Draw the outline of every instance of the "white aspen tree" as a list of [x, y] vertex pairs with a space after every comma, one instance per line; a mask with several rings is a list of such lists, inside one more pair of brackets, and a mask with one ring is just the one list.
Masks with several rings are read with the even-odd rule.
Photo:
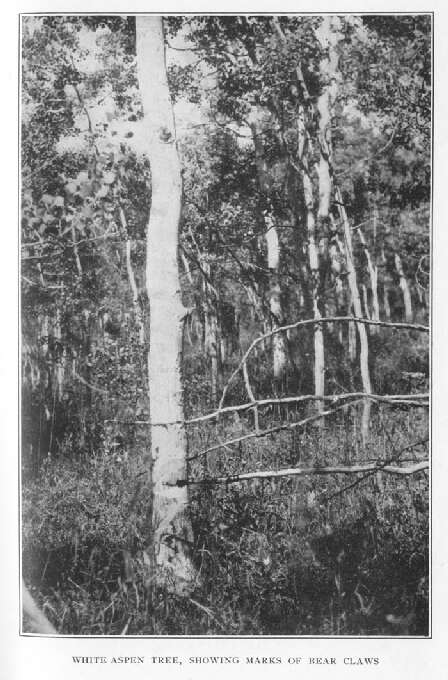
[[[372, 311], [371, 316], [372, 320], [379, 321], [380, 319], [380, 312], [378, 292], [378, 267], [373, 261], [365, 238], [362, 230], [358, 227], [357, 231], [361, 242], [366, 260], [368, 273], [369, 273], [370, 287], [372, 294]], [[371, 330], [372, 334], [377, 334], [380, 328], [376, 326], [372, 326]]]
[[[340, 190], [336, 186], [336, 200], [338, 203], [339, 212], [343, 226], [344, 232], [348, 274], [348, 280], [351, 296], [351, 301], [355, 317], [363, 318], [362, 309], [361, 298], [358, 287], [352, 243], [352, 232], [350, 223], [344, 207]], [[369, 365], [369, 357], [368, 338], [366, 328], [363, 323], [356, 323], [360, 344], [360, 367], [363, 390], [366, 393], [372, 393]], [[371, 402], [368, 398], [364, 400], [361, 428], [361, 433], [364, 444], [367, 442], [370, 423]]]
[[218, 323], [216, 308], [217, 302], [217, 295], [210, 283], [211, 268], [209, 262], [202, 260], [202, 268], [204, 272], [203, 281], [204, 313], [204, 349], [209, 360], [210, 364], [210, 377], [211, 397], [213, 404], [216, 404], [218, 396], [219, 378], [219, 350], [220, 344], [219, 340]]
[[178, 264], [178, 237], [182, 189], [180, 162], [177, 149], [173, 109], [167, 81], [163, 25], [161, 16], [136, 16], [136, 43], [138, 78], [143, 104], [146, 147], [151, 167], [151, 205], [146, 244], [146, 283], [150, 309], [150, 324], [148, 365], [151, 439], [152, 525], [152, 549], [151, 558], [154, 576], [176, 592], [185, 592], [191, 583], [194, 572], [189, 556], [188, 545], [192, 538], [192, 530], [187, 510], [188, 502], [187, 486], [178, 486], [177, 482], [186, 478], [186, 444], [181, 377], [181, 362], [183, 323], [186, 311], [181, 300]]
[[400, 255], [397, 253], [395, 253], [394, 260], [395, 268], [399, 277], [399, 285], [402, 292], [404, 305], [405, 317], [405, 321], [411, 323], [413, 320], [413, 312], [411, 295], [409, 285], [406, 277], [404, 273], [403, 267]]
[[65, 373], [66, 353], [66, 347], [62, 343], [61, 316], [61, 311], [59, 306], [57, 306], [54, 326], [53, 331], [58, 349], [58, 354], [56, 366], [56, 394], [58, 399], [61, 400], [63, 395]]
[[[320, 160], [319, 178], [323, 178], [320, 183], [320, 208], [319, 212], [327, 210], [326, 196], [327, 192], [326, 186], [329, 174], [329, 169], [322, 169], [327, 159], [329, 167], [332, 157], [331, 134], [331, 118], [340, 80], [339, 65], [338, 43], [342, 40], [341, 21], [339, 17], [333, 16], [325, 16], [316, 30], [316, 37], [325, 53], [320, 63], [320, 73], [323, 84], [322, 92], [318, 100], [318, 109], [320, 118], [319, 126]], [[335, 196], [344, 231], [350, 293], [355, 316], [362, 317], [362, 304], [357, 281], [353, 251], [351, 229], [339, 188], [335, 186]], [[366, 329], [364, 324], [358, 323], [357, 328], [360, 341], [360, 366], [364, 393], [372, 393], [369, 366], [368, 338]], [[364, 402], [361, 431], [364, 444], [367, 441], [370, 421], [371, 402], [367, 398]]]
[[130, 237], [126, 218], [122, 207], [120, 206], [119, 211], [121, 224], [125, 241], [126, 264], [126, 268], [132, 295], [132, 300], [136, 325], [138, 330], [139, 343], [142, 347], [145, 342], [145, 334], [142, 310], [140, 306], [138, 289], [133, 267], [131, 254], [132, 252], [132, 241]]
[[[298, 112], [297, 121], [298, 149], [297, 154], [299, 165], [298, 170], [301, 178], [305, 207], [305, 220], [306, 224], [308, 261], [311, 281], [310, 292], [313, 317], [317, 322], [322, 317], [320, 306], [320, 279], [318, 238], [314, 202], [312, 172], [313, 167], [309, 159], [313, 154], [312, 141], [307, 131], [307, 119], [304, 104], [300, 104]], [[323, 328], [321, 324], [316, 323], [313, 330], [314, 368], [314, 392], [316, 397], [323, 397], [325, 393], [325, 354]], [[287, 52], [287, 41], [277, 16], [271, 20], [283, 51]], [[301, 86], [304, 98], [308, 100], [309, 96], [303, 77], [300, 62], [296, 68], [296, 76]], [[319, 206], [325, 215], [326, 202], [330, 198], [324, 190], [319, 199]], [[323, 178], [319, 185], [323, 188], [326, 169], [319, 165], [318, 172], [319, 179]], [[315, 404], [317, 412], [321, 413], [324, 409], [324, 400], [316, 399]], [[319, 421], [319, 427], [323, 423]]]
[[[279, 273], [280, 263], [280, 241], [276, 222], [271, 210], [267, 209], [263, 213], [269, 273], [269, 291], [268, 298], [271, 317], [271, 327], [273, 331], [283, 322], [283, 313], [281, 301], [281, 293]], [[260, 127], [257, 122], [252, 122], [251, 127], [254, 144], [259, 186], [262, 193], [268, 201], [272, 187], [272, 181], [270, 176], [267, 162], [265, 157]], [[286, 367], [286, 343], [284, 335], [276, 332], [272, 337], [272, 350], [273, 374], [277, 378], [282, 376]]]
[[[350, 321], [348, 324], [348, 352], [350, 361], [353, 363], [356, 361], [357, 351], [357, 341], [356, 328], [355, 323]], [[349, 309], [350, 311], [352, 308], [352, 304], [350, 304]]]
[[370, 320], [372, 318], [371, 316], [368, 297], [368, 293], [366, 285], [363, 282], [361, 285], [362, 296], [364, 308], [364, 317]]
[[391, 318], [391, 312], [389, 298], [389, 277], [387, 271], [387, 263], [385, 255], [384, 247], [381, 252], [381, 265], [383, 273], [382, 277], [383, 285], [383, 294], [382, 298], [384, 311], [385, 320], [390, 322]]
[[[304, 107], [300, 105], [297, 120], [298, 142], [298, 156], [302, 170], [301, 174], [306, 216], [306, 227], [308, 242], [308, 257], [311, 279], [311, 294], [313, 317], [317, 322], [321, 317], [320, 304], [320, 288], [319, 255], [316, 233], [316, 222], [314, 214], [314, 207], [313, 184], [310, 172], [310, 168], [306, 151], [307, 134]], [[322, 325], [316, 324], [313, 331], [314, 351], [314, 392], [317, 397], [323, 397], [325, 393], [325, 375], [324, 340]], [[324, 401], [316, 400], [316, 408], [318, 412], [324, 411]]]

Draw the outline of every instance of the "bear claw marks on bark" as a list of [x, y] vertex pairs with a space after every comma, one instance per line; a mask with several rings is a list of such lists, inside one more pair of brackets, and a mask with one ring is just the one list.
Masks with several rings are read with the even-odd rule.
[[164, 143], [174, 143], [175, 140], [173, 135], [169, 129], [165, 127], [161, 127], [159, 130], [159, 139]]

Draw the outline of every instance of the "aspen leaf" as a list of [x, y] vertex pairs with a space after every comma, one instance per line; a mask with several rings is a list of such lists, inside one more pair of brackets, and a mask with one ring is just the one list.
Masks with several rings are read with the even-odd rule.
[[106, 186], [102, 186], [98, 192], [96, 193], [96, 197], [99, 198], [103, 198], [107, 196], [109, 190], [107, 184]]
[[78, 183], [80, 184], [88, 181], [88, 174], [86, 171], [82, 171], [78, 173], [77, 178]]
[[103, 176], [103, 182], [108, 185], [112, 184], [115, 180], [115, 174], [112, 172], [105, 172]]
[[75, 182], [70, 182], [65, 185], [65, 189], [67, 193], [71, 194], [75, 194], [77, 190], [77, 186]]

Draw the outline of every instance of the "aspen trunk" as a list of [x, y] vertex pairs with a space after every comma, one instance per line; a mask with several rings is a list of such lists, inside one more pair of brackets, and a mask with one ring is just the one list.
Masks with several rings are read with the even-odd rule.
[[218, 327], [216, 311], [211, 304], [207, 301], [204, 318], [204, 349], [209, 360], [210, 370], [210, 393], [213, 404], [216, 404], [218, 395], [218, 384], [219, 364], [218, 349], [219, 345], [218, 340]]
[[131, 289], [135, 320], [138, 331], [139, 343], [143, 347], [145, 340], [145, 335], [142, 311], [140, 306], [138, 290], [131, 258], [132, 244], [127, 225], [127, 221], [122, 207], [120, 207], [120, 218], [123, 232], [124, 232], [126, 251], [126, 268]]
[[397, 252], [394, 258], [395, 266], [397, 273], [399, 277], [399, 282], [400, 288], [402, 292], [404, 305], [405, 315], [405, 321], [412, 324], [413, 318], [412, 302], [410, 290], [403, 268], [401, 258]]
[[[283, 312], [281, 302], [281, 293], [279, 275], [280, 253], [280, 246], [277, 229], [273, 218], [267, 215], [265, 219], [265, 225], [267, 229], [266, 236], [268, 260], [268, 267], [270, 272], [269, 279], [269, 306], [272, 320], [271, 325], [272, 329], [278, 328], [283, 322]], [[280, 378], [284, 373], [286, 365], [286, 354], [285, 339], [282, 333], [277, 333], [272, 336], [273, 373], [276, 378]]]
[[[269, 307], [271, 314], [271, 329], [275, 330], [283, 321], [283, 314], [281, 302], [281, 293], [279, 276], [280, 256], [280, 242], [275, 219], [270, 210], [265, 210], [263, 214], [267, 249], [268, 268], [270, 272], [269, 279]], [[257, 122], [253, 122], [251, 126], [254, 142], [259, 188], [269, 204], [272, 182], [269, 173], [259, 129]], [[280, 378], [284, 373], [286, 366], [286, 343], [283, 334], [277, 333], [272, 336], [272, 351], [273, 373], [276, 378]]]
[[204, 350], [209, 362], [210, 375], [211, 397], [213, 404], [216, 404], [218, 396], [219, 378], [219, 366], [220, 362], [219, 351], [220, 346], [219, 331], [219, 327], [217, 315], [217, 294], [211, 283], [211, 270], [210, 263], [204, 259], [202, 262], [202, 268], [205, 274], [203, 277], [203, 299], [205, 300], [204, 307]]
[[[372, 320], [379, 321], [380, 317], [380, 313], [378, 291], [378, 267], [374, 264], [364, 236], [362, 231], [358, 228], [358, 234], [363, 248], [370, 280], [370, 286], [372, 294], [372, 312], [371, 316]], [[379, 329], [377, 326], [372, 326], [371, 329], [372, 334], [377, 334]]]
[[[348, 352], [350, 361], [353, 363], [356, 361], [357, 349], [357, 345], [356, 328], [354, 323], [350, 321], [348, 324]], [[350, 306], [350, 312], [352, 309]]]
[[[318, 99], [320, 163], [319, 175], [321, 179], [319, 213], [324, 220], [328, 214], [327, 195], [329, 190], [325, 187], [328, 181], [329, 171], [322, 171], [322, 166], [332, 158], [331, 132], [331, 119], [333, 107], [336, 99], [340, 77], [339, 70], [339, 58], [337, 46], [343, 37], [339, 17], [326, 15], [322, 20], [315, 33], [318, 40], [325, 53], [320, 63], [320, 74], [322, 85], [322, 92]], [[357, 283], [352, 244], [351, 229], [344, 206], [340, 189], [335, 187], [335, 196], [344, 230], [349, 284], [353, 308], [356, 316], [362, 317], [362, 305]], [[368, 361], [368, 340], [365, 325], [358, 322], [357, 326], [360, 342], [360, 365], [363, 388], [366, 393], [371, 393], [371, 385]], [[367, 441], [370, 418], [370, 402], [367, 398], [364, 402], [362, 421], [362, 432], [363, 442]]]
[[[313, 318], [317, 321], [321, 318], [320, 305], [320, 286], [319, 255], [316, 240], [316, 230], [313, 206], [313, 198], [312, 183], [309, 174], [305, 171], [303, 175], [303, 185], [306, 208], [306, 219], [308, 238], [308, 252], [312, 283], [311, 289], [313, 310]], [[317, 397], [323, 397], [325, 393], [325, 355], [323, 329], [321, 324], [314, 325], [314, 392]], [[316, 404], [318, 412], [322, 412], [324, 408], [324, 402], [317, 399]]]
[[[313, 318], [317, 321], [321, 318], [320, 305], [320, 286], [319, 253], [316, 238], [316, 224], [314, 214], [314, 206], [313, 187], [306, 150], [306, 141], [307, 137], [304, 107], [300, 106], [297, 120], [298, 136], [298, 155], [302, 168], [301, 174], [306, 216], [306, 228], [308, 239], [308, 257], [311, 279], [311, 284], [310, 288]], [[325, 393], [325, 356], [323, 330], [322, 325], [316, 324], [313, 331], [314, 357], [314, 392], [317, 397], [323, 397]], [[324, 402], [318, 399], [316, 403], [317, 412], [322, 412], [324, 408]]]
[[56, 393], [57, 399], [61, 400], [63, 395], [65, 373], [66, 351], [65, 343], [62, 343], [61, 316], [61, 312], [58, 305], [56, 312], [56, 315], [53, 333], [56, 341], [57, 349], [56, 374]]
[[151, 441], [151, 479], [153, 491], [152, 527], [152, 554], [153, 576], [176, 592], [186, 592], [195, 574], [187, 550], [193, 534], [187, 512], [188, 496], [186, 486], [177, 486], [177, 481], [186, 479], [186, 445], [181, 378], [181, 357], [183, 321], [186, 313], [181, 301], [177, 254], [182, 187], [180, 166], [176, 143], [174, 116], [167, 82], [162, 17], [152, 16], [136, 16], [136, 38], [138, 75], [145, 117], [146, 147], [150, 162], [152, 191], [150, 217], [147, 230], [146, 283], [150, 309], [150, 329], [148, 363]]
[[[339, 188], [336, 188], [336, 199], [338, 202], [339, 212], [343, 224], [345, 240], [348, 275], [348, 279], [354, 313], [356, 317], [362, 317], [362, 305], [357, 280], [353, 252], [351, 230], [350, 224], [342, 201], [342, 197]], [[372, 393], [369, 366], [369, 357], [368, 338], [366, 328], [363, 323], [356, 323], [360, 344], [360, 366], [363, 391], [367, 393]], [[370, 421], [371, 403], [369, 399], [364, 400], [361, 430], [363, 442], [367, 443]]]
[[391, 312], [389, 300], [389, 277], [387, 271], [387, 263], [385, 255], [384, 249], [382, 249], [381, 256], [381, 265], [383, 273], [382, 277], [383, 283], [383, 293], [382, 298], [385, 318], [386, 322], [391, 320]]
[[364, 314], [365, 318], [370, 319], [371, 319], [370, 309], [369, 305], [367, 288], [365, 284], [361, 284], [362, 296], [364, 308]]

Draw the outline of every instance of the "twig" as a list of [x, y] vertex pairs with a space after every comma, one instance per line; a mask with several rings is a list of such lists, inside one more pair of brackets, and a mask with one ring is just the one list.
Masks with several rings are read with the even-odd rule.
[[204, 612], [218, 624], [222, 631], [223, 630], [225, 629], [222, 623], [221, 622], [211, 610], [207, 607], [201, 604], [192, 598], [189, 598], [189, 601], [197, 607]]

